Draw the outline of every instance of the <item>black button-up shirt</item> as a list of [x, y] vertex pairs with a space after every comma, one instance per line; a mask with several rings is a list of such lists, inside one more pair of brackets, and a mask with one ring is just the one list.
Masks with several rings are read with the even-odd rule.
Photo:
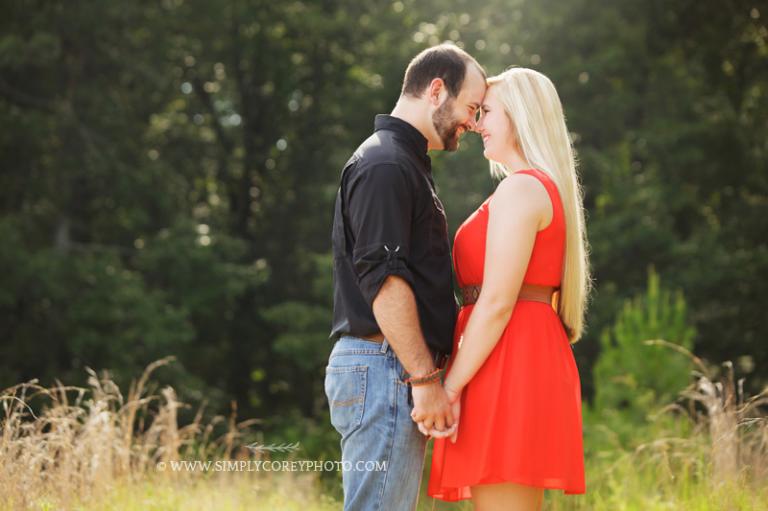
[[375, 131], [355, 152], [344, 167], [336, 200], [332, 236], [334, 260], [334, 313], [331, 337], [337, 338], [342, 335], [367, 336], [381, 333], [372, 311], [372, 303], [387, 276], [397, 275], [409, 283], [415, 296], [421, 326], [427, 345], [433, 353], [450, 354], [456, 314], [456, 303], [452, 287], [452, 267], [446, 219], [444, 209], [434, 190], [427, 140], [415, 127], [400, 119], [387, 115], [377, 115], [375, 122]]

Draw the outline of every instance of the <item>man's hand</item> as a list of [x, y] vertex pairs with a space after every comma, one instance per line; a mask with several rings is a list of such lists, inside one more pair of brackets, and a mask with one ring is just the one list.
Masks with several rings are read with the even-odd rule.
[[420, 431], [426, 436], [434, 438], [443, 438], [450, 437], [452, 443], [456, 443], [460, 418], [461, 396], [461, 391], [455, 391], [447, 387], [444, 388], [444, 389], [451, 405], [454, 422], [452, 426], [444, 430], [440, 431], [434, 428], [430, 429], [426, 428], [422, 422], [417, 423]]
[[413, 386], [412, 392], [414, 407], [411, 413], [411, 417], [415, 422], [420, 423], [420, 430], [424, 433], [423, 427], [427, 432], [432, 429], [439, 431], [452, 427], [455, 423], [452, 411], [452, 406], [446, 393], [438, 380], [430, 384]]

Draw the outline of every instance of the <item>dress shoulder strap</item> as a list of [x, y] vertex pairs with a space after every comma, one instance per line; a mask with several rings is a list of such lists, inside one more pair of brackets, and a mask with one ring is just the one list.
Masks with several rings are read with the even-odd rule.
[[[552, 178], [545, 172], [538, 169], [532, 169], [519, 170], [518, 172], [533, 176], [540, 180], [547, 191], [553, 206], [553, 212], [554, 218], [563, 218], [564, 215], [563, 208], [559, 192], [556, 184]], [[551, 226], [554, 221], [549, 225]]]

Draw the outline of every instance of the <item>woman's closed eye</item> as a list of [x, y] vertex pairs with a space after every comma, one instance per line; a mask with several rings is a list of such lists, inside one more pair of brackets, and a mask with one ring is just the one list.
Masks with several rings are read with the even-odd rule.
[[488, 111], [487, 107], [482, 107], [478, 109], [477, 110], [474, 115], [475, 115], [475, 121], [478, 122]]

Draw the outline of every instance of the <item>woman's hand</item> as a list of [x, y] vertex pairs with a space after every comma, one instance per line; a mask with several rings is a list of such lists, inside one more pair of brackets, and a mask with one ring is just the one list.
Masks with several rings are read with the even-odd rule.
[[451, 442], [455, 444], [458, 434], [458, 428], [460, 420], [461, 397], [462, 389], [456, 390], [446, 385], [445, 390], [452, 407], [452, 411], [454, 419], [454, 430], [451, 436]]

